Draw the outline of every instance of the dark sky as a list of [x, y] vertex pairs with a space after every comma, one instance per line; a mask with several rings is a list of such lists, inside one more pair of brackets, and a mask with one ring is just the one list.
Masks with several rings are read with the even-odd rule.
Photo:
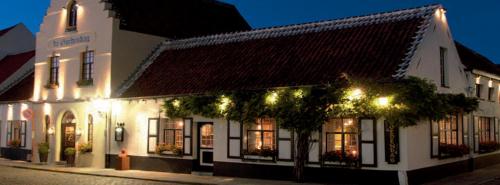
[[[254, 28], [258, 28], [265, 27], [332, 19], [366, 14], [397, 9], [414, 7], [434, 3], [442, 3], [447, 10], [447, 14], [452, 33], [455, 39], [483, 54], [495, 62], [500, 63], [500, 14], [500, 0], [443, 0], [439, 1], [435, 0], [222, 0], [235, 5]], [[38, 32], [40, 24], [48, 6], [49, 0], [0, 0], [0, 28], [4, 28], [15, 24], [21, 22], [25, 23], [33, 32]]]

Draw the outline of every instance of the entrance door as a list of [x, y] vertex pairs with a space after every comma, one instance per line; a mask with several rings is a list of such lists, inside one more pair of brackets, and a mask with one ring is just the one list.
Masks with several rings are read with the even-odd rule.
[[63, 117], [61, 124], [61, 155], [61, 161], [65, 161], [66, 159], [64, 152], [67, 148], [74, 148], [75, 146], [76, 137], [75, 130], [76, 129], [75, 116], [70, 112], [66, 112]]
[[199, 140], [198, 151], [198, 158], [201, 172], [202, 171], [212, 171], [213, 167], [213, 154], [214, 136], [214, 132], [213, 123], [199, 123], [198, 126]]

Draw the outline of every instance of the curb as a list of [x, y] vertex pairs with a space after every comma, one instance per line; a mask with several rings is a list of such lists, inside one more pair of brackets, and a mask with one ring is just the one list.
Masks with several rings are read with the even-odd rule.
[[81, 172], [66, 171], [62, 170], [50, 169], [38, 168], [26, 166], [11, 165], [5, 164], [0, 164], [0, 166], [2, 166], [21, 169], [35, 170], [40, 171], [45, 171], [59, 173], [73, 174], [80, 175], [94, 176], [103, 177], [118, 178], [135, 180], [150, 181], [154, 182], [171, 183], [179, 184], [192, 185], [219, 185], [215, 183], [205, 183], [187, 182], [183, 181], [167, 180], [152, 179], [135, 177], [131, 177], [114, 175], [107, 175], [91, 173]]

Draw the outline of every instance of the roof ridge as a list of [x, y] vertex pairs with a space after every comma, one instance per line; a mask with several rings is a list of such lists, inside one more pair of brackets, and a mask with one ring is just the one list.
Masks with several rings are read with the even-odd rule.
[[289, 36], [300, 34], [351, 28], [394, 21], [406, 20], [414, 18], [424, 18], [416, 34], [415, 38], [410, 47], [398, 69], [393, 77], [398, 78], [404, 76], [414, 53], [418, 45], [422, 39], [430, 21], [430, 16], [434, 14], [435, 10], [443, 7], [439, 3], [414, 8], [410, 8], [369, 14], [364, 16], [355, 16], [324, 21], [273, 27], [246, 31], [227, 33], [176, 40], [166, 40], [159, 44], [153, 51], [119, 87], [116, 92], [115, 96], [121, 96], [144, 72], [165, 50], [174, 49], [186, 49], [195, 47], [240, 42], [261, 39]]
[[249, 40], [271, 38], [281, 36], [288, 36], [303, 33], [315, 32], [329, 30], [342, 29], [371, 24], [375, 24], [399, 20], [405, 20], [416, 17], [424, 17], [438, 8], [443, 7], [439, 4], [432, 4], [429, 5], [411, 8], [375, 13], [359, 16], [354, 16], [335, 19], [288, 25], [279, 26], [257, 29], [246, 31], [223, 33], [183, 39], [165, 41], [163, 44], [169, 46], [165, 49], [183, 49], [195, 47], [225, 43], [238, 42]]

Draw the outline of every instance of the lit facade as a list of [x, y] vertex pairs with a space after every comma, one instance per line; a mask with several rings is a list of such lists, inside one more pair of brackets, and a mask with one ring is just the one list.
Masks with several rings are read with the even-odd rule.
[[[313, 135], [306, 171], [312, 174], [311, 180], [353, 182], [376, 179], [387, 183], [411, 184], [439, 178], [439, 174], [431, 174], [435, 170], [453, 168], [450, 174], [469, 170], [467, 163], [474, 160], [474, 167], [482, 167], [489, 161], [500, 161], [500, 153], [495, 151], [484, 154], [478, 150], [482, 141], [500, 142], [498, 120], [500, 112], [498, 93], [498, 74], [472, 69], [465, 65], [449, 29], [443, 7], [437, 5], [324, 22], [182, 39], [173, 39], [166, 36], [157, 36], [122, 29], [124, 18], [116, 15], [116, 11], [109, 8], [113, 3], [93, 0], [52, 0], [37, 37], [33, 95], [29, 104], [19, 103], [20, 107], [30, 106], [33, 111], [32, 134], [33, 144], [45, 142], [50, 144], [49, 163], [65, 161], [64, 150], [86, 144], [92, 144], [91, 153], [76, 152], [76, 167], [113, 168], [119, 153], [124, 149], [132, 159], [132, 169], [189, 173], [201, 171], [211, 172], [215, 175], [283, 179], [290, 179], [292, 175], [294, 151], [294, 134], [279, 127], [272, 118], [260, 118], [255, 124], [247, 125], [222, 119], [212, 119], [194, 115], [186, 118], [170, 119], [165, 117], [162, 106], [165, 100], [181, 94], [156, 92], [137, 84], [145, 81], [157, 86], [163, 85], [165, 78], [182, 80], [182, 76], [167, 76], [163, 78], [146, 78], [152, 76], [149, 70], [166, 58], [183, 51], [198, 56], [200, 61], [209, 60], [195, 50], [199, 48], [207, 48], [229, 44], [238, 45], [266, 39], [283, 38], [345, 29], [362, 27], [364, 23], [376, 25], [396, 20], [406, 23], [418, 18], [417, 26], [409, 24], [408, 28], [415, 28], [415, 36], [403, 47], [405, 58], [397, 58], [398, 62], [403, 62], [391, 76], [396, 77], [416, 76], [427, 79], [435, 83], [440, 93], [464, 94], [472, 97], [476, 82], [483, 85], [485, 90], [479, 92], [488, 99], [480, 102], [480, 110], [470, 115], [457, 114], [439, 122], [422, 121], [418, 125], [405, 128], [389, 128], [383, 118], [333, 118]], [[443, 144], [469, 147], [472, 153], [459, 157], [448, 157], [443, 154]], [[7, 112], [4, 118], [19, 110], [1, 105], [0, 111]], [[127, 96], [134, 88], [151, 94]], [[388, 98], [379, 98], [377, 103], [383, 107], [389, 102]], [[359, 89], [354, 89], [351, 98], [356, 98], [361, 93]], [[336, 160], [338, 154], [352, 161], [346, 162]], [[488, 117], [488, 124], [480, 123], [481, 117]], [[38, 153], [33, 151], [33, 161], [38, 162]], [[335, 176], [339, 172], [347, 175], [343, 177]], [[38, 146], [30, 145], [36, 151]], [[182, 56], [175, 60], [182, 61]], [[200, 77], [199, 81], [207, 80]]]

